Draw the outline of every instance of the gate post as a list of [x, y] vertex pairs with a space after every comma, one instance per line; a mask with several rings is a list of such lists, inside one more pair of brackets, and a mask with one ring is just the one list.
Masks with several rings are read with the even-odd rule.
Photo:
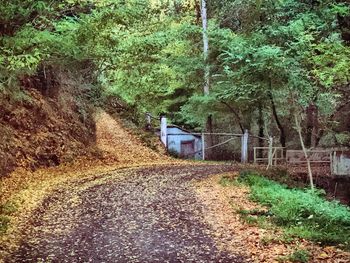
[[247, 163], [248, 161], [248, 141], [249, 135], [248, 130], [245, 130], [245, 131], [242, 137], [241, 138], [241, 162], [243, 163]]
[[151, 114], [150, 113], [146, 113], [146, 130], [151, 130]]
[[163, 117], [162, 115], [161, 120], [161, 140], [165, 147], [167, 148], [167, 121], [166, 117]]
[[205, 160], [205, 136], [204, 138], [205, 134], [203, 132], [201, 136], [202, 144], [202, 160]]

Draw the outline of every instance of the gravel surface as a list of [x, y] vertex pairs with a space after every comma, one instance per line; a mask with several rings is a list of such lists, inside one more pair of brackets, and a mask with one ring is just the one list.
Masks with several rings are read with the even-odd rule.
[[236, 255], [220, 250], [212, 237], [212, 231], [208, 225], [204, 223], [205, 207], [195, 197], [192, 181], [204, 179], [209, 175], [232, 170], [233, 166], [225, 165], [210, 165], [192, 166], [188, 165], [137, 169], [125, 169], [68, 185], [47, 198], [43, 204], [35, 213], [26, 232], [27, 237], [22, 243], [20, 247], [6, 262], [180, 262], [246, 262], [241, 255]]

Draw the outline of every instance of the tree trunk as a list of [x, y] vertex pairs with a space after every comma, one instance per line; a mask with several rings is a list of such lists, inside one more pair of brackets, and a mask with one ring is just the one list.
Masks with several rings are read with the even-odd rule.
[[[258, 143], [259, 143], [259, 147], [263, 147], [264, 145], [264, 140], [262, 139], [264, 136], [264, 126], [263, 111], [261, 103], [259, 103], [259, 115], [258, 120], [259, 134], [258, 136], [260, 137]], [[258, 152], [258, 157], [261, 158], [263, 157], [263, 151], [261, 148]]]
[[[212, 133], [213, 133], [213, 120], [212, 115], [209, 115], [207, 119], [206, 126], [206, 131], [210, 133], [210, 135], [206, 138], [208, 138], [206, 142], [206, 148], [214, 145], [214, 137]], [[214, 154], [212, 149], [208, 149], [206, 152], [206, 156], [210, 159], [212, 159], [214, 158]]]
[[[208, 58], [209, 58], [209, 45], [208, 30], [207, 9], [207, 5], [206, 0], [202, 0], [201, 3], [201, 16], [202, 20], [203, 36], [203, 46], [204, 68], [204, 85], [203, 89], [204, 95], [208, 96], [209, 95], [210, 87], [210, 70]], [[212, 115], [207, 116], [206, 127], [206, 131], [210, 133], [213, 133], [213, 122]], [[213, 139], [214, 141], [213, 135], [210, 135], [208, 140], [207, 141], [206, 147], [209, 147], [213, 145]], [[206, 155], [210, 158], [212, 157], [212, 151], [207, 151]]]
[[274, 100], [271, 92], [269, 92], [269, 96], [271, 104], [272, 110], [273, 115], [276, 122], [278, 128], [280, 132], [280, 142], [282, 147], [286, 147], [286, 137], [284, 128], [281, 123], [278, 116], [276, 106], [274, 102]]
[[209, 53], [209, 44], [208, 31], [207, 8], [206, 0], [202, 0], [201, 3], [202, 3], [201, 8], [202, 21], [203, 33], [203, 51], [205, 68], [204, 71], [204, 94], [207, 95], [209, 94], [210, 78], [210, 70], [208, 61]]
[[196, 24], [199, 25], [200, 25], [201, 17], [201, 7], [198, 1], [199, 0], [195, 0], [195, 4], [196, 16]]
[[307, 117], [306, 132], [305, 143], [306, 147], [316, 147], [318, 143], [319, 126], [318, 115], [318, 107], [313, 103], [312, 103], [307, 107], [306, 111]]
[[319, 119], [319, 110], [316, 104], [315, 106], [315, 110], [313, 116], [313, 125], [311, 141], [311, 145], [313, 148], [317, 147], [319, 140], [318, 138], [320, 126]]
[[305, 146], [302, 134], [302, 131], [300, 118], [299, 118], [297, 113], [294, 114], [295, 120], [296, 130], [297, 130], [299, 137], [302, 149], [307, 162], [308, 173], [310, 184], [312, 191], [314, 188], [313, 178], [311, 166], [309, 155]]

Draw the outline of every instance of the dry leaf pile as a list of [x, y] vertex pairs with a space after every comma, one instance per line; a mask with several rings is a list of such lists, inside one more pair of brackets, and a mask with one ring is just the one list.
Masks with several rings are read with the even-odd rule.
[[107, 157], [114, 158], [117, 162], [122, 164], [124, 163], [129, 164], [153, 162], [162, 160], [166, 161], [170, 159], [153, 151], [145, 146], [138, 138], [132, 135], [122, 126], [121, 122], [102, 110], [98, 110], [95, 115], [96, 131], [96, 145], [106, 158]]

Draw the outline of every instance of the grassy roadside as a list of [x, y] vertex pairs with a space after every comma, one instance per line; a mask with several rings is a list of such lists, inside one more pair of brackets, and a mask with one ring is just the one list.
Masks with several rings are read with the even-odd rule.
[[[350, 209], [336, 201], [327, 201], [324, 197], [323, 191], [317, 191], [312, 192], [308, 189], [294, 189], [263, 177], [254, 172], [248, 171], [243, 171], [238, 175], [228, 174], [220, 177], [219, 183], [223, 187], [235, 189], [248, 187], [249, 192], [246, 197], [257, 206], [248, 208], [240, 206], [238, 207], [231, 201], [234, 207], [239, 216], [246, 224], [257, 226], [262, 229], [277, 231], [282, 230], [279, 234], [272, 238], [268, 237], [263, 237], [260, 241], [263, 245], [276, 241], [288, 244], [299, 242], [303, 243], [304, 240], [322, 248], [331, 249], [325, 253], [321, 251], [318, 256], [325, 259], [331, 254], [338, 250], [350, 250]], [[317, 259], [310, 253], [313, 249], [311, 244], [311, 249], [300, 248], [296, 248], [287, 255], [278, 257], [278, 261], [297, 262], [317, 262]], [[342, 261], [333, 261], [336, 262], [349, 262], [350, 258], [350, 254], [347, 252], [347, 258]]]
[[204, 205], [205, 209], [203, 216], [205, 221], [213, 231], [213, 237], [220, 249], [234, 253], [242, 253], [253, 262], [265, 263], [292, 262], [310, 262], [321, 263], [325, 262], [334, 263], [348, 263], [350, 258], [350, 253], [344, 250], [344, 246], [323, 245], [318, 242], [314, 242], [307, 239], [291, 235], [286, 231], [286, 227], [277, 224], [274, 220], [274, 215], [270, 212], [270, 207], [252, 199], [252, 189], [248, 184], [242, 182], [238, 172], [235, 173], [231, 172], [213, 176], [207, 179], [194, 183], [196, 197]]
[[267, 207], [268, 211], [260, 217], [267, 218], [277, 225], [285, 228], [285, 232], [288, 237], [298, 237], [321, 243], [323, 245], [338, 245], [350, 251], [350, 208], [335, 201], [329, 201], [323, 198], [324, 192], [318, 190], [314, 191], [306, 189], [290, 189], [285, 186], [255, 174], [242, 172], [237, 180], [249, 186], [251, 190], [250, 198], [255, 201]]

